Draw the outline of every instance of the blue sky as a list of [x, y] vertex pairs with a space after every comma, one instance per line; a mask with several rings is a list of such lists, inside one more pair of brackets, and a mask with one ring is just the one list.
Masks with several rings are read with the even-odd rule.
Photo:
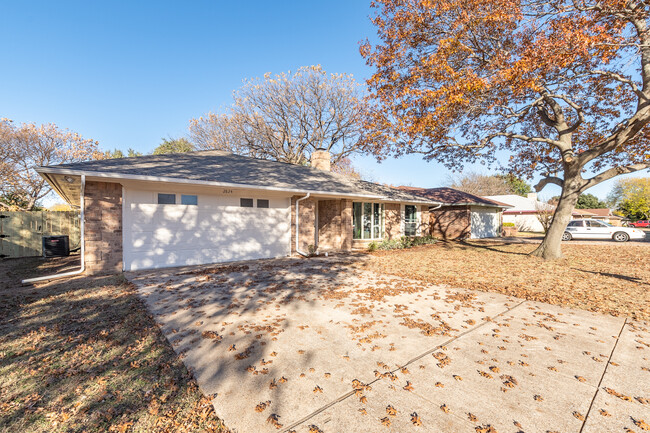
[[[158, 145], [162, 137], [186, 135], [188, 120], [210, 111], [219, 111], [231, 103], [232, 91], [240, 87], [243, 79], [296, 69], [301, 66], [319, 64], [327, 71], [352, 73], [360, 82], [372, 74], [358, 52], [359, 42], [376, 34], [368, 18], [371, 13], [367, 0], [315, 2], [311, 1], [214, 1], [137, 1], [123, 2], [53, 1], [3, 2], [0, 18], [0, 37], [3, 46], [4, 64], [0, 71], [0, 116], [19, 122], [53, 123], [99, 141], [103, 149], [128, 148], [148, 152]], [[375, 181], [428, 187], [443, 186], [451, 173], [440, 164], [423, 162], [417, 155], [377, 164], [373, 157], [355, 157], [355, 165]], [[611, 180], [588, 191], [604, 199], [612, 186]], [[547, 187], [541, 195], [549, 197], [560, 192], [556, 187]], [[470, 169], [488, 173], [479, 166]]]

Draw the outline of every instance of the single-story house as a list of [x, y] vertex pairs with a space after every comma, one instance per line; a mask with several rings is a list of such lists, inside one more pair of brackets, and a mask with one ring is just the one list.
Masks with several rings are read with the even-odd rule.
[[575, 209], [574, 214], [579, 213], [585, 216], [575, 217], [572, 219], [581, 218], [589, 218], [599, 220], [610, 224], [614, 226], [621, 226], [623, 221], [624, 217], [619, 216], [613, 214], [611, 209], [605, 208], [596, 208], [594, 209]]
[[[539, 201], [536, 193], [529, 193], [526, 197], [515, 195], [497, 195], [483, 197], [487, 199], [496, 200], [513, 206], [503, 212], [503, 222], [513, 222], [519, 231], [538, 232], [543, 232], [544, 230], [538, 216], [541, 212], [546, 210], [554, 211], [555, 206], [550, 204]], [[575, 209], [572, 213], [572, 219], [580, 219], [589, 218], [598, 219], [616, 225], [621, 225], [622, 218], [611, 214], [611, 209]]]
[[440, 202], [442, 205], [430, 207], [430, 227], [432, 235], [445, 239], [482, 238], [500, 237], [502, 228], [502, 214], [504, 210], [510, 208], [510, 205], [478, 196], [448, 187], [432, 188], [427, 189], [401, 186], [400, 188], [417, 194], [434, 201]]
[[545, 210], [553, 210], [554, 206], [548, 204], [538, 200], [536, 193], [529, 193], [526, 197], [514, 194], [486, 196], [485, 198], [491, 200], [496, 200], [512, 206], [503, 212], [503, 223], [514, 223], [517, 230], [529, 232], [543, 232], [544, 230], [542, 225], [537, 216]]
[[323, 151], [313, 152], [312, 167], [251, 158], [220, 151], [200, 151], [196, 152], [91, 161], [35, 168], [65, 201], [82, 211], [83, 259], [87, 273], [103, 273], [285, 256], [319, 251], [346, 251], [374, 240], [429, 233], [429, 208], [441, 203], [409, 192], [368, 182], [353, 180], [330, 171], [330, 154]]

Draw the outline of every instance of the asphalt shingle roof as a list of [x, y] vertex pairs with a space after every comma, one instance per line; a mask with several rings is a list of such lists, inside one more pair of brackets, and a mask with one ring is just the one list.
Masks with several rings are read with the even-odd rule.
[[247, 157], [217, 150], [111, 159], [97, 160], [43, 167], [36, 170], [40, 172], [68, 174], [82, 173], [118, 178], [122, 177], [147, 179], [162, 178], [169, 181], [178, 180], [200, 181], [304, 192], [340, 194], [358, 196], [378, 196], [386, 200], [405, 201], [429, 203], [430, 201], [416, 195], [378, 184], [350, 179], [339, 174], [321, 170], [311, 167]]
[[507, 208], [512, 206], [495, 200], [492, 200], [478, 196], [452, 188], [447, 187], [429, 188], [405, 187], [403, 186], [399, 188], [441, 203], [445, 205], [474, 205]]

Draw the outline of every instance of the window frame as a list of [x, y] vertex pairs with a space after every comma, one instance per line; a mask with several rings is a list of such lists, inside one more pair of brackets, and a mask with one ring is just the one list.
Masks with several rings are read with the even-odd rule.
[[[176, 205], [176, 193], [162, 193], [158, 192], [157, 195], [157, 204], [160, 205]], [[167, 203], [161, 203], [161, 196], [173, 197], [173, 202]]]
[[[353, 202], [352, 217], [352, 222], [353, 240], [370, 241], [383, 240], [385, 236], [385, 204], [381, 202], [376, 201], [374, 202]], [[366, 228], [368, 229], [369, 236], [366, 236]], [[361, 211], [359, 215], [354, 208]], [[376, 232], [379, 235], [375, 236]]]
[[[403, 231], [403, 235], [409, 237], [413, 237], [418, 235], [419, 227], [419, 210], [417, 205], [405, 204], [404, 207], [404, 214], [403, 212], [404, 218]], [[414, 218], [413, 220], [407, 220], [407, 207], [412, 207], [414, 210], [413, 214]], [[407, 225], [411, 226], [412, 224], [413, 234], [407, 234]]]
[[[255, 206], [255, 200], [252, 198], [248, 198], [240, 197], [240, 207], [245, 208], [254, 208]], [[246, 205], [243, 203], [248, 203], [248, 201], [250, 201], [250, 205], [246, 204]]]
[[[181, 194], [181, 199], [180, 203], [181, 205], [190, 206], [198, 206], [198, 195], [194, 194]], [[194, 203], [184, 203], [184, 199], [189, 197], [193, 197], [194, 199]]]

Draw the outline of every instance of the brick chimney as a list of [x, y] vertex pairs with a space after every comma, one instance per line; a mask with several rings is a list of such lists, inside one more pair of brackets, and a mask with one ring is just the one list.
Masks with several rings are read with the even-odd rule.
[[312, 152], [311, 157], [311, 166], [317, 169], [325, 171], [331, 171], [331, 156], [329, 152], [325, 150], [319, 149]]

